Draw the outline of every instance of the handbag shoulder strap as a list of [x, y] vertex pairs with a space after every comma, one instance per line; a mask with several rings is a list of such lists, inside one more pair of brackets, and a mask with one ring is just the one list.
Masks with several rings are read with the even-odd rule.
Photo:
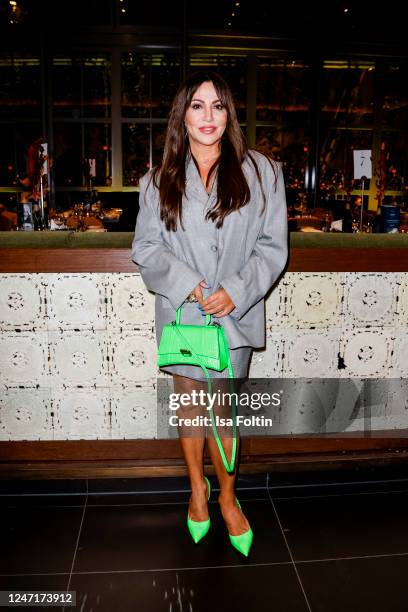
[[[228, 473], [233, 473], [235, 466], [235, 461], [237, 441], [236, 434], [236, 406], [234, 393], [233, 396], [233, 442], [231, 464], [227, 460], [218, 432], [215, 421], [212, 407], [210, 407], [210, 411], [212, 426], [218, 448], [225, 467]], [[187, 340], [180, 330], [177, 324], [174, 327], [198, 362], [203, 370], [207, 380], [208, 389], [208, 393], [212, 395], [212, 381], [207, 368], [200, 357], [194, 350], [190, 343]], [[229, 379], [233, 380], [234, 374], [229, 351], [228, 349], [227, 354], [228, 369]]]

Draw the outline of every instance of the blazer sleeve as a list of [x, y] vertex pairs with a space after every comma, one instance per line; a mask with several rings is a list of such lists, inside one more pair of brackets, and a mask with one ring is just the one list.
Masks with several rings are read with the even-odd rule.
[[153, 185], [146, 191], [146, 183], [149, 177], [149, 172], [140, 179], [139, 210], [137, 217], [134, 237], [131, 248], [131, 259], [138, 265], [140, 273], [147, 289], [166, 297], [175, 309], [179, 308], [183, 302], [203, 278], [202, 274], [177, 258], [165, 244], [163, 240], [162, 223], [159, 217], [159, 210], [153, 192]]
[[229, 295], [236, 307], [229, 315], [238, 320], [256, 303], [264, 296], [279, 276], [285, 267], [288, 255], [288, 227], [286, 198], [282, 164], [278, 161], [276, 193], [273, 171], [268, 162], [266, 162], [270, 172], [270, 187], [267, 193], [267, 198], [262, 226], [254, 248], [248, 260], [241, 270], [219, 281], [221, 285]]

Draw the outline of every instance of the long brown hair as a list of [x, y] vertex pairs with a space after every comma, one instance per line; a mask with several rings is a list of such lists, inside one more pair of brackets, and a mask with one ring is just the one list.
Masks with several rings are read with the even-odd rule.
[[[207, 213], [206, 218], [216, 222], [216, 228], [222, 227], [225, 216], [239, 209], [250, 201], [250, 190], [241, 165], [247, 155], [253, 164], [260, 184], [264, 202], [262, 213], [265, 207], [266, 199], [257, 163], [249, 152], [246, 139], [239, 125], [231, 90], [225, 80], [215, 71], [199, 71], [188, 76], [180, 86], [175, 96], [169, 116], [162, 161], [154, 167], [151, 174], [155, 187], [159, 189], [160, 197], [160, 219], [165, 222], [167, 230], [177, 231], [177, 217], [183, 229], [182, 216], [182, 198], [185, 191], [185, 162], [189, 147], [188, 136], [185, 132], [184, 117], [195, 93], [203, 82], [212, 82], [220, 100], [227, 110], [227, 124], [221, 140], [221, 154], [208, 171], [207, 182], [208, 187], [212, 175], [218, 165], [217, 201]], [[276, 190], [277, 174], [273, 161], [265, 155], [274, 170]], [[193, 162], [198, 165], [192, 153]], [[157, 181], [160, 173], [160, 185]]]

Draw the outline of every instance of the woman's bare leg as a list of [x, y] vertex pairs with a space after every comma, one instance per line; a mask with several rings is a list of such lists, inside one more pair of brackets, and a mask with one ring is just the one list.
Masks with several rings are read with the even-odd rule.
[[[231, 535], [239, 535], [247, 531], [250, 526], [244, 514], [235, 503], [235, 495], [234, 488], [237, 469], [230, 475], [226, 470], [214, 435], [208, 435], [208, 447], [211, 459], [216, 472], [220, 487], [220, 493], [218, 499], [221, 511], [228, 530]], [[232, 431], [232, 427], [223, 428], [217, 425], [218, 432], [227, 461], [231, 465], [233, 444]], [[218, 415], [225, 418], [231, 418], [232, 414], [231, 407], [228, 401], [222, 405], [222, 400], [219, 404], [215, 401], [214, 408], [214, 416]], [[220, 394], [230, 392], [229, 379], [213, 379], [213, 393], [219, 392]], [[240, 440], [238, 428], [236, 430], [237, 437], [236, 448], [236, 462], [239, 452], [239, 448]], [[239, 383], [235, 382], [235, 390], [239, 392]]]
[[[207, 503], [207, 487], [203, 473], [203, 456], [205, 440], [205, 427], [194, 427], [194, 429], [183, 426], [178, 426], [180, 441], [189, 475], [192, 492], [189, 505], [189, 516], [194, 521], [203, 521], [209, 519]], [[186, 393], [190, 394], [193, 390], [199, 391], [204, 388], [201, 382], [190, 378], [173, 374], [174, 393]], [[177, 410], [178, 417], [192, 418], [199, 415], [205, 415], [206, 409], [201, 406], [196, 406], [192, 405], [180, 406]]]

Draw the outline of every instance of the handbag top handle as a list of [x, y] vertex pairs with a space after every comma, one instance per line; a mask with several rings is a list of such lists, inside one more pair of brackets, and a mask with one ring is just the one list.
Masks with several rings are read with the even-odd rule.
[[[176, 324], [179, 325], [180, 325], [180, 323], [182, 304], [176, 311]], [[205, 314], [205, 325], [209, 325], [211, 321], [211, 314], [207, 314], [206, 316]]]

